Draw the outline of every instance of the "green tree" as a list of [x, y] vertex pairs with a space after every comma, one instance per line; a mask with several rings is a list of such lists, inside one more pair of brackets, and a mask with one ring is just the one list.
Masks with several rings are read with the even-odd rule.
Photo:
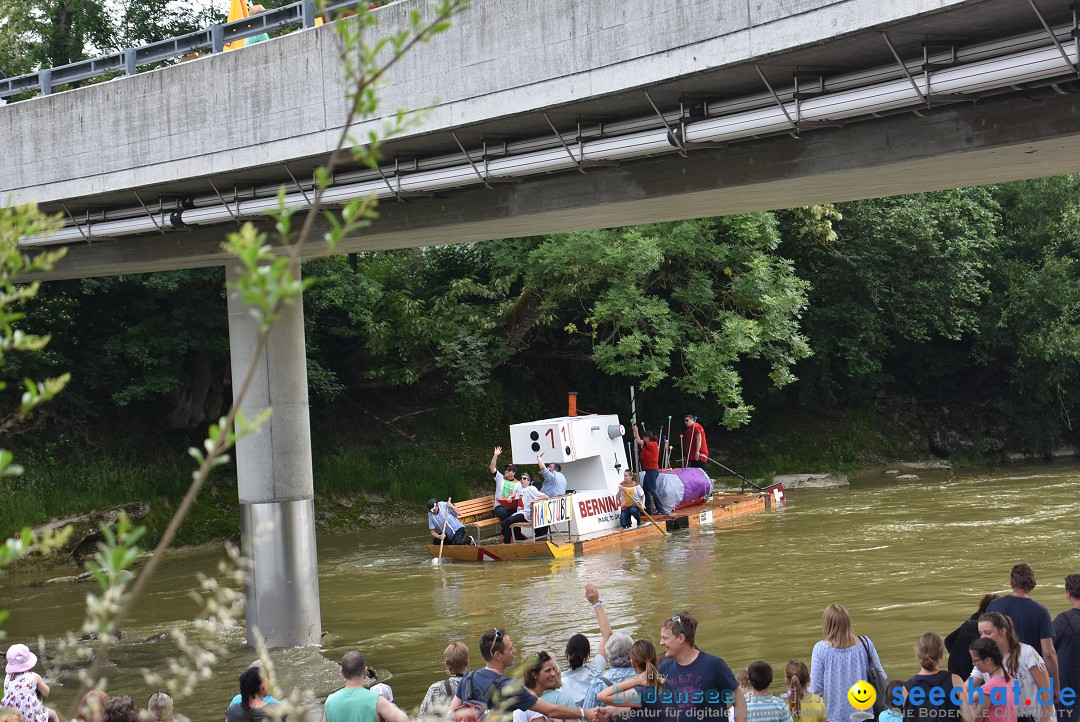
[[[794, 259], [798, 274], [812, 285], [805, 329], [815, 356], [799, 366], [805, 392], [816, 399], [867, 395], [882, 387], [911, 388], [917, 377], [922, 384], [942, 383], [940, 375], [956, 372], [955, 343], [968, 343], [980, 330], [980, 309], [990, 290], [989, 265], [998, 244], [998, 208], [988, 188], [971, 188], [840, 204], [834, 211], [835, 238], [822, 243], [806, 237], [804, 219], [794, 213], [781, 214], [785, 240], [781, 251]], [[959, 360], [969, 365], [973, 360], [961, 349]]]
[[748, 422], [753, 408], [744, 398], [741, 366], [750, 359], [766, 363], [772, 383], [779, 388], [795, 380], [791, 367], [810, 352], [798, 325], [806, 303], [807, 284], [795, 276], [791, 263], [775, 253], [780, 241], [774, 216], [766, 212], [709, 219], [592, 231], [484, 244], [492, 259], [492, 277], [511, 281], [520, 294], [505, 323], [511, 339], [519, 348], [527, 343], [542, 357], [588, 357], [605, 373], [629, 377], [647, 389], [667, 380], [691, 396], [708, 397], [724, 409], [723, 423], [731, 429]]
[[491, 369], [510, 355], [496, 332], [510, 304], [508, 283], [492, 283], [482, 256], [474, 245], [463, 245], [387, 251], [332, 258], [307, 264], [308, 273], [318, 278], [305, 296], [305, 316], [308, 327], [309, 354], [319, 368], [331, 373], [338, 390], [345, 388], [356, 390], [413, 385], [437, 373], [462, 390], [477, 392], [487, 380]]
[[995, 258], [993, 280], [996, 292], [984, 311], [986, 332], [976, 346], [988, 377], [1008, 384], [1007, 390], [1021, 402], [1020, 413], [1054, 418], [1070, 431], [1078, 403], [1073, 390], [1080, 381], [1080, 213], [1080, 176], [1072, 175], [1002, 185], [993, 189], [1003, 209], [1003, 247]]
[[753, 408], [742, 397], [742, 365], [763, 362], [776, 387], [792, 382], [791, 366], [809, 353], [798, 323], [805, 304], [806, 284], [795, 276], [790, 263], [774, 253], [780, 240], [772, 214], [751, 214], [714, 219], [358, 255], [308, 264], [320, 279], [304, 298], [313, 354], [344, 388], [355, 390], [412, 385], [426, 379], [441, 378], [459, 392], [474, 396], [486, 392], [494, 371], [508, 362], [536, 366], [562, 360], [583, 361], [603, 373], [636, 380], [645, 389], [667, 382], [696, 397], [710, 397], [725, 408], [725, 423], [732, 427], [746, 423]]

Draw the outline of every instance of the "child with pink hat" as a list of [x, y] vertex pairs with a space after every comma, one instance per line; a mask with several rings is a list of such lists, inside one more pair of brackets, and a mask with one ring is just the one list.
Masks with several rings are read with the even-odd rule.
[[9, 707], [22, 713], [28, 722], [58, 722], [57, 713], [52, 709], [45, 707], [42, 700], [49, 695], [49, 688], [40, 675], [31, 671], [37, 662], [37, 656], [24, 644], [14, 644], [9, 647], [6, 653], [6, 662], [2, 706]]

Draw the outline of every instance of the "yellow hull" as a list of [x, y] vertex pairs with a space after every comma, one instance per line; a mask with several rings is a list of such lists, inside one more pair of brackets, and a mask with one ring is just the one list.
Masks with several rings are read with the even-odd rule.
[[[492, 544], [477, 546], [442, 546], [442, 558], [468, 562], [507, 561], [538, 558], [566, 559], [575, 557], [575, 544], [565, 543], [560, 545], [547, 541], [526, 541], [508, 544]], [[438, 558], [440, 551], [438, 545], [431, 544], [426, 547], [433, 558]]]

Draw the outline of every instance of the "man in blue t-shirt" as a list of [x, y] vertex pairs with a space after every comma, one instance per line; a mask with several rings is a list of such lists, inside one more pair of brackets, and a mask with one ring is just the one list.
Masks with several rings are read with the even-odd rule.
[[574, 708], [550, 703], [540, 699], [524, 688], [521, 682], [504, 675], [505, 669], [513, 665], [517, 650], [508, 634], [496, 628], [485, 632], [480, 639], [480, 651], [486, 662], [484, 668], [467, 673], [460, 683], [456, 694], [450, 703], [447, 718], [454, 719], [454, 712], [466, 702], [478, 703], [486, 709], [496, 709], [505, 711], [530, 710], [541, 714], [548, 718], [565, 719], [584, 719], [588, 722], [597, 722], [604, 717], [597, 714], [599, 708]]
[[543, 460], [543, 453], [539, 453], [537, 457], [537, 461], [543, 481], [540, 491], [550, 497], [565, 495], [567, 487], [567, 481], [565, 475], [562, 473], [560, 464], [554, 462], [546, 463]]
[[695, 719], [714, 719], [722, 721], [727, 719], [726, 709], [730, 705], [734, 705], [736, 722], [746, 722], [746, 704], [744, 696], [736, 693], [738, 685], [730, 668], [722, 659], [699, 650], [695, 645], [697, 620], [687, 612], [683, 612], [663, 621], [660, 634], [660, 643], [667, 653], [667, 658], [660, 664], [659, 672], [677, 691], [676, 701], [682, 716], [689, 719], [686, 713], [693, 710]]
[[459, 521], [457, 508], [450, 502], [440, 502], [434, 499], [430, 499], [427, 504], [428, 510], [428, 523], [429, 531], [435, 543], [445, 540], [443, 544], [472, 545], [476, 543], [471, 536], [467, 536], [463, 524]]
[[1037, 586], [1033, 569], [1027, 563], [1021, 563], [1012, 567], [1010, 579], [1013, 594], [1000, 597], [990, 602], [986, 610], [990, 612], [998, 612], [1009, 617], [1012, 621], [1020, 642], [1030, 645], [1042, 655], [1049, 676], [1054, 682], [1056, 698], [1060, 692], [1060, 681], [1058, 677], [1058, 663], [1056, 651], [1053, 642], [1053, 628], [1049, 611], [1044, 605], [1030, 598], [1030, 592]]

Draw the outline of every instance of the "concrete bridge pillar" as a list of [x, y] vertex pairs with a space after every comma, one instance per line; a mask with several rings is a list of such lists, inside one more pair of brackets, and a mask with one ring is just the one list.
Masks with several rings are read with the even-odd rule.
[[[319, 643], [322, 632], [313, 501], [313, 486], [303, 311], [302, 302], [285, 309], [270, 333], [265, 355], [258, 359], [254, 380], [240, 408], [248, 420], [272, 406], [272, 417], [258, 433], [238, 442], [236, 451], [243, 551], [252, 565], [246, 591], [247, 642], [253, 645], [256, 628], [270, 646], [287, 647]], [[245, 305], [229, 293], [228, 306], [233, 388], [239, 390], [244, 374], [253, 361], [257, 345], [257, 328]], [[227, 280], [235, 279], [240, 265], [234, 261], [227, 265]]]

